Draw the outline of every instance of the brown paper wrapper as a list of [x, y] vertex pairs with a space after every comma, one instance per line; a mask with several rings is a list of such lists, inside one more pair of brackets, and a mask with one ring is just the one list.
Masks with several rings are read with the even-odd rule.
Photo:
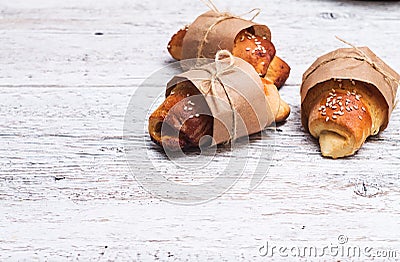
[[[353, 48], [342, 48], [324, 55], [317, 59], [303, 75], [303, 82], [301, 88], [301, 103], [303, 103], [311, 89], [321, 83], [335, 79], [350, 80], [355, 80], [369, 84], [377, 89], [381, 93], [385, 100], [389, 109], [387, 118], [382, 128], [382, 130], [386, 128], [394, 107], [398, 85], [395, 81], [387, 79], [384, 74], [383, 74], [373, 67], [360, 52]], [[387, 74], [400, 81], [400, 75], [398, 74], [378, 57], [367, 47], [360, 47], [359, 49], [363, 51], [368, 58], [382, 70]], [[302, 110], [302, 119], [303, 125], [308, 131], [308, 116], [306, 116], [304, 110]]]
[[[255, 23], [251, 21], [236, 17], [229, 17], [212, 11], [208, 11], [197, 18], [190, 26], [183, 40], [182, 49], [182, 59], [203, 58], [214, 58], [216, 54], [219, 50], [227, 50], [232, 52], [235, 40], [237, 36], [242, 30], [252, 28], [255, 34], [266, 38], [271, 41], [271, 32], [267, 26]], [[202, 48], [201, 47], [203, 40], [205, 40]], [[199, 48], [202, 51], [199, 53]]]
[[[234, 67], [226, 72], [219, 75], [219, 81], [215, 81], [214, 87], [210, 89], [212, 74], [216, 72], [216, 63], [211, 63], [175, 76], [167, 85], [166, 97], [168, 96], [175, 85], [180, 82], [185, 81], [191, 82], [199, 91], [204, 97], [214, 119], [213, 128], [213, 137], [215, 144], [219, 144], [227, 142], [231, 140], [230, 130], [236, 126], [234, 139], [259, 132], [269, 125], [274, 121], [274, 117], [268, 105], [264, 92], [264, 88], [259, 76], [250, 64], [239, 58], [233, 56], [234, 62]], [[236, 117], [232, 117], [235, 111]], [[223, 63], [228, 59], [223, 59]]]

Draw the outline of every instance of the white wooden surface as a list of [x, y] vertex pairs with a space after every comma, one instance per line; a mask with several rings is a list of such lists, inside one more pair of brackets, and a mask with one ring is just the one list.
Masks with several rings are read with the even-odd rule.
[[[278, 52], [292, 67], [292, 75], [280, 93], [292, 107], [292, 113], [286, 124], [281, 125], [273, 163], [266, 178], [256, 190], [248, 193], [240, 183], [220, 198], [205, 204], [192, 206], [174, 205], [155, 199], [137, 184], [129, 170], [123, 151], [122, 131], [125, 111], [135, 89], [148, 75], [171, 62], [165, 47], [171, 35], [179, 28], [207, 9], [200, 1], [172, 1], [77, 0], [61, 1], [54, 0], [10, 1], [1, 0], [0, 8], [0, 260], [98, 260], [102, 261], [115, 260], [259, 260], [258, 248], [266, 241], [292, 243], [336, 243], [339, 235], [347, 235], [351, 244], [400, 250], [400, 182], [399, 178], [400, 110], [395, 111], [388, 129], [377, 137], [370, 139], [356, 156], [337, 161], [321, 158], [317, 144], [301, 127], [299, 117], [299, 88], [302, 74], [317, 56], [343, 46], [333, 35], [339, 36], [358, 45], [367, 45], [396, 70], [400, 71], [400, 6], [399, 2], [369, 1], [323, 1], [319, 0], [291, 1], [236, 1], [229, 6], [227, 1], [216, 1], [219, 8], [242, 14], [254, 7], [261, 7], [264, 12], [255, 20], [270, 25]], [[363, 182], [367, 185], [367, 193], [376, 195], [367, 198], [357, 194]]]

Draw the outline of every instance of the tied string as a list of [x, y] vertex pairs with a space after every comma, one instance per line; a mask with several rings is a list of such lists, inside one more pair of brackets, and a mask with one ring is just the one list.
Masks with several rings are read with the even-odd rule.
[[398, 85], [400, 85], [400, 81], [391, 75], [390, 73], [383, 69], [368, 56], [364, 51], [352, 44], [342, 39], [337, 36], [335, 36], [338, 40], [350, 46], [358, 52], [362, 59], [364, 61], [371, 65], [374, 69], [383, 75], [385, 80], [386, 81], [390, 84], [389, 80], [397, 84]]
[[[366, 62], [370, 65], [377, 71], [381, 74], [382, 74], [386, 82], [390, 85], [393, 84], [389, 81], [393, 82], [400, 86], [400, 81], [391, 75], [390, 73], [383, 69], [368, 56], [364, 51], [352, 44], [344, 40], [337, 36], [335, 36], [338, 40], [350, 46], [358, 52], [361, 57], [362, 60]], [[398, 103], [398, 99], [397, 98], [394, 102], [393, 109], [395, 109], [396, 108]]]
[[210, 10], [218, 14], [219, 18], [208, 28], [202, 40], [198, 49], [197, 58], [203, 58], [202, 54], [204, 47], [207, 42], [208, 36], [214, 27], [218, 25], [220, 23], [226, 20], [235, 18], [244, 20], [246, 20], [242, 17], [255, 12], [256, 12], [251, 19], [247, 21], [252, 21], [261, 13], [261, 9], [257, 8], [255, 8], [243, 14], [237, 16], [232, 14], [228, 12], [221, 12], [216, 6], [212, 0], [202, 0], [202, 2], [210, 8]]
[[234, 56], [227, 50], [221, 50], [217, 52], [215, 59], [215, 72], [205, 68], [200, 68], [205, 71], [211, 74], [210, 83], [203, 91], [205, 92], [205, 95], [209, 95], [213, 90], [216, 90], [217, 84], [218, 82], [223, 89], [227, 99], [232, 112], [232, 128], [230, 134], [229, 132], [230, 137], [229, 141], [226, 142], [226, 144], [236, 139], [236, 115], [233, 103], [228, 93], [227, 89], [224, 85], [221, 79], [222, 75], [233, 71], [231, 70], [234, 68], [235, 60]]

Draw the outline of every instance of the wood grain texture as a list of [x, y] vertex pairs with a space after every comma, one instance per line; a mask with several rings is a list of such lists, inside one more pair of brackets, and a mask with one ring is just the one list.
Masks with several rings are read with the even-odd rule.
[[[262, 260], [257, 251], [266, 240], [289, 243], [335, 243], [340, 234], [348, 236], [351, 244], [400, 250], [400, 149], [400, 111], [396, 109], [387, 130], [367, 142], [356, 156], [336, 161], [322, 158], [316, 141], [306, 134], [300, 123], [299, 88], [302, 74], [317, 57], [343, 45], [333, 37], [337, 35], [355, 44], [368, 46], [396, 70], [400, 70], [400, 54], [398, 50], [400, 35], [400, 6], [399, 2], [363, 1], [294, 1], [216, 2], [219, 7], [239, 14], [258, 6], [264, 10], [255, 21], [269, 25], [278, 54], [292, 66], [292, 75], [280, 93], [292, 108], [292, 114], [285, 124], [279, 127], [273, 162], [264, 181], [252, 193], [247, 191], [249, 178], [245, 177], [223, 196], [206, 204], [191, 206], [177, 206], [155, 199], [136, 182], [126, 162], [122, 138], [125, 111], [135, 90], [148, 75], [172, 62], [165, 48], [171, 34], [207, 9], [200, 1], [165, 1], [83, 0], [59, 1], [47, 0], [25, 1], [0, 1], [0, 233], [0, 260], [160, 260], [164, 261], [199, 260]], [[373, 197], [362, 197], [362, 182]], [[138, 141], [146, 136], [138, 131]], [[224, 162], [223, 154], [214, 160]], [[143, 161], [149, 161], [144, 153]]]

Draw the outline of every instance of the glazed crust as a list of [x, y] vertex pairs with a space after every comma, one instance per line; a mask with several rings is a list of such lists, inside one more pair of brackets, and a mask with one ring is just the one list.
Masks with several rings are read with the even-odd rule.
[[291, 69], [287, 63], [277, 56], [275, 56], [271, 62], [268, 69], [266, 77], [267, 78], [273, 81], [275, 85], [278, 89], [282, 87], [284, 85], [290, 74]]
[[302, 104], [302, 121], [304, 126], [314, 137], [319, 139], [322, 154], [327, 157], [338, 158], [353, 155], [363, 144], [367, 138], [371, 135], [377, 134], [384, 123], [388, 108], [385, 108], [385, 102], [381, 94], [372, 87], [360, 82], [345, 80], [333, 81], [333, 80], [315, 86]]

